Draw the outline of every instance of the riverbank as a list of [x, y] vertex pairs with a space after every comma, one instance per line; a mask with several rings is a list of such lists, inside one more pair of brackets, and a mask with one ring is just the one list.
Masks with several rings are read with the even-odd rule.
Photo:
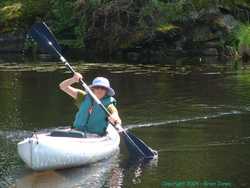
[[[250, 27], [249, 23], [250, 19], [250, 6], [248, 2], [235, 3], [234, 1], [204, 1], [201, 3], [193, 0], [187, 1], [171, 1], [149, 0], [135, 2], [126, 0], [120, 1], [88, 1], [79, 0], [72, 2], [66, 1], [43, 2], [33, 1], [16, 3], [15, 1], [6, 1], [6, 3], [1, 3], [0, 13], [3, 17], [0, 21], [2, 28], [0, 31], [0, 45], [5, 47], [0, 49], [0, 57], [7, 53], [11, 55], [16, 54], [20, 54], [23, 58], [27, 58], [32, 60], [39, 59], [53, 59], [28, 39], [26, 33], [28, 29], [35, 21], [44, 20], [54, 32], [63, 48], [63, 52], [66, 57], [76, 60], [80, 60], [104, 62], [108, 61], [113, 62], [150, 63], [162, 63], [171, 62], [173, 59], [181, 57], [196, 57], [202, 59], [206, 62], [214, 61], [223, 62], [230, 60], [237, 60], [241, 59], [245, 62], [248, 62], [250, 55]], [[39, 4], [40, 10], [29, 11], [29, 7], [37, 7]]]

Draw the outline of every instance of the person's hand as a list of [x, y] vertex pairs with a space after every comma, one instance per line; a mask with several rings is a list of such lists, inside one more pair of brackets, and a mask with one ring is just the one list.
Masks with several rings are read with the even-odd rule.
[[122, 127], [121, 124], [117, 124], [114, 126], [115, 128], [119, 133], [125, 131]]
[[109, 122], [110, 122], [114, 125], [119, 124], [121, 124], [121, 120], [118, 114], [119, 113], [112, 113], [108, 118]]
[[73, 74], [75, 75], [71, 78], [75, 81], [73, 82], [79, 82], [82, 78], [83, 80], [83, 76], [79, 73], [77, 72]]

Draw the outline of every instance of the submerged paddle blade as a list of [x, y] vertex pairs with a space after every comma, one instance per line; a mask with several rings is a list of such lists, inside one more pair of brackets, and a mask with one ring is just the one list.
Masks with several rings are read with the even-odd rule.
[[[54, 49], [54, 48], [59, 52], [61, 53], [61, 48], [56, 39], [46, 24], [44, 22], [42, 23], [37, 23], [33, 24], [33, 25], [30, 30], [28, 34], [45, 50], [49, 53], [54, 55], [58, 56], [58, 55]], [[53, 48], [52, 46], [53, 44]]]
[[158, 156], [157, 152], [153, 150], [145, 144], [145, 143], [130, 132], [128, 131], [125, 132], [127, 133], [122, 132], [122, 137], [123, 135], [124, 139], [129, 151], [132, 153], [136, 153], [138, 157], [141, 157], [145, 159], [152, 159], [157, 157]]

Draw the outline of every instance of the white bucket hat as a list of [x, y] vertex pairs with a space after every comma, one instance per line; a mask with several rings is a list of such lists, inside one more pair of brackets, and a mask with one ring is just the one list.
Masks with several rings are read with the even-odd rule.
[[88, 87], [92, 88], [96, 86], [99, 86], [104, 87], [108, 90], [107, 95], [112, 96], [116, 95], [115, 94], [114, 90], [110, 87], [110, 83], [108, 79], [104, 77], [96, 77], [92, 82], [92, 84]]

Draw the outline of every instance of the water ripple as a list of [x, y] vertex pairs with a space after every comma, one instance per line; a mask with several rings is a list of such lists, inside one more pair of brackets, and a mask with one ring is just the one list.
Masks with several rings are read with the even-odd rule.
[[177, 124], [185, 122], [200, 120], [205, 119], [211, 119], [220, 117], [224, 116], [233, 115], [241, 114], [244, 112], [236, 110], [231, 110], [233, 111], [225, 112], [220, 112], [215, 114], [203, 116], [198, 116], [190, 118], [186, 118], [173, 120], [169, 120], [165, 121], [157, 122], [154, 123], [154, 122], [142, 124], [132, 124], [127, 126], [126, 129], [131, 129], [145, 127], [152, 127], [164, 125], [169, 124]]

